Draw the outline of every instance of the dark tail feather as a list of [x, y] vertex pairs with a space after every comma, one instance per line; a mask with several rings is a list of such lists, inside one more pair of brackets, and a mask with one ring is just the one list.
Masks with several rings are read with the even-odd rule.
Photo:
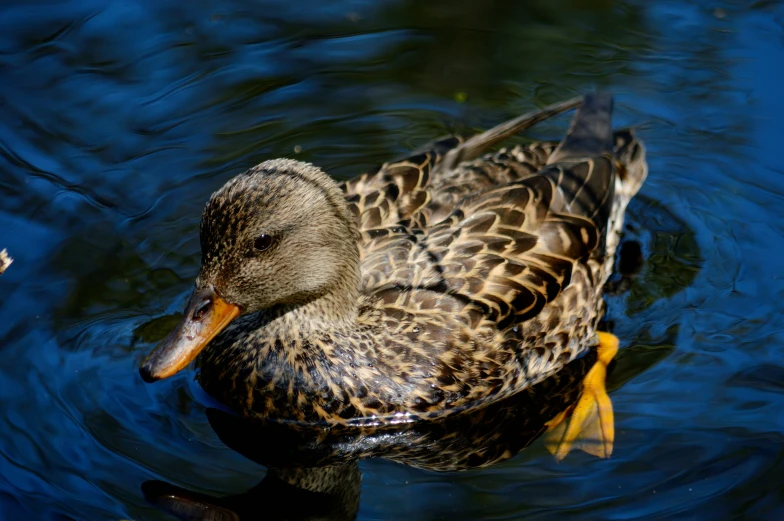
[[536, 124], [580, 105], [581, 98], [574, 98], [564, 102], [553, 104], [542, 109], [528, 113], [503, 123], [484, 132], [474, 136], [447, 152], [437, 168], [443, 170], [450, 170], [457, 166], [460, 162], [474, 159], [495, 145]]
[[571, 214], [584, 216], [592, 220], [599, 230], [602, 238], [600, 251], [603, 251], [604, 237], [612, 210], [616, 182], [615, 161], [612, 156], [613, 144], [611, 123], [612, 97], [607, 93], [586, 94], [583, 104], [577, 112], [565, 137], [547, 161], [549, 165], [539, 172], [552, 179], [558, 187], [564, 210]]
[[611, 118], [613, 106], [612, 96], [608, 93], [593, 93], [585, 96], [582, 104], [575, 116], [565, 137], [553, 153], [548, 161], [549, 164], [560, 162], [593, 158], [601, 155], [606, 152], [611, 153], [613, 148]]

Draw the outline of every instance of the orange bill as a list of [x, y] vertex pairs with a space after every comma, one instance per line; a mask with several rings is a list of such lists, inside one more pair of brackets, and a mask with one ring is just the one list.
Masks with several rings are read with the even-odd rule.
[[238, 306], [228, 303], [217, 295], [212, 287], [194, 290], [194, 292], [186, 308], [184, 317], [177, 327], [144, 359], [139, 370], [144, 381], [152, 382], [172, 376], [187, 366], [217, 334], [221, 332], [230, 322], [240, 315], [241, 310]]

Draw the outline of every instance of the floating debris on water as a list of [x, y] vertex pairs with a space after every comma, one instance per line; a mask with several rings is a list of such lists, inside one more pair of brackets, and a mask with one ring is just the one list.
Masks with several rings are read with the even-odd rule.
[[5, 272], [5, 270], [12, 264], [13, 260], [8, 254], [6, 249], [0, 250], [0, 275]]

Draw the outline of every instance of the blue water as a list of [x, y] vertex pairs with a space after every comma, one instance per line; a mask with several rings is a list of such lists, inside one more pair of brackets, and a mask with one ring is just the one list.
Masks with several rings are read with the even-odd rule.
[[[0, 249], [6, 248], [16, 261], [0, 279], [0, 519], [172, 519], [145, 501], [140, 484], [153, 479], [216, 496], [240, 494], [258, 483], [266, 470], [225, 447], [210, 428], [192, 370], [152, 386], [142, 383], [136, 370], [140, 360], [177, 320], [198, 268], [198, 221], [208, 195], [235, 174], [264, 159], [285, 155], [316, 163], [337, 178], [346, 178], [449, 132], [482, 129], [533, 108], [601, 87], [616, 94], [616, 125], [635, 125], [648, 150], [650, 177], [629, 210], [627, 237], [641, 243], [646, 264], [624, 292], [609, 297], [609, 318], [626, 351], [610, 381], [617, 433], [614, 456], [606, 461], [578, 452], [557, 463], [539, 442], [506, 462], [484, 469], [442, 475], [381, 460], [364, 460], [359, 520], [592, 519], [784, 519], [784, 278], [784, 168], [780, 159], [784, 134], [784, 7], [781, 2], [541, 0], [529, 2], [420, 0], [323, 2], [122, 0], [26, 1], [4, 1], [0, 10]], [[562, 117], [530, 131], [532, 138], [559, 138], [569, 121]]]

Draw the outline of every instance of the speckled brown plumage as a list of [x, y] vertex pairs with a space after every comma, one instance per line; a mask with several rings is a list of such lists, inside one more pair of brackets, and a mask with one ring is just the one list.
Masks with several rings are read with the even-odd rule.
[[571, 362], [555, 374], [534, 385], [503, 399], [456, 414], [441, 415], [428, 421], [357, 426], [353, 425], [318, 425], [276, 422], [269, 419], [248, 419], [214, 409], [207, 410], [210, 425], [225, 444], [253, 461], [273, 468], [329, 466], [359, 459], [382, 458], [433, 471], [456, 471], [492, 465], [515, 455], [545, 433], [555, 417], [574, 406], [581, 394], [583, 380], [596, 361], [595, 351], [589, 351], [586, 355]]
[[[430, 418], [494, 402], [525, 389], [551, 375], [595, 344], [595, 327], [603, 312], [601, 289], [610, 271], [626, 206], [645, 178], [644, 148], [627, 130], [612, 134], [610, 124], [611, 99], [605, 95], [589, 95], [562, 142], [518, 146], [478, 157], [488, 147], [520, 129], [501, 126], [465, 141], [453, 138], [436, 142], [419, 153], [339, 185], [314, 166], [290, 160], [267, 161], [236, 177], [212, 196], [201, 219], [202, 266], [196, 288], [207, 288], [244, 312], [198, 356], [199, 380], [207, 392], [243, 415], [306, 423], [383, 424]], [[269, 249], [254, 251], [254, 240], [264, 234], [274, 238]]]

